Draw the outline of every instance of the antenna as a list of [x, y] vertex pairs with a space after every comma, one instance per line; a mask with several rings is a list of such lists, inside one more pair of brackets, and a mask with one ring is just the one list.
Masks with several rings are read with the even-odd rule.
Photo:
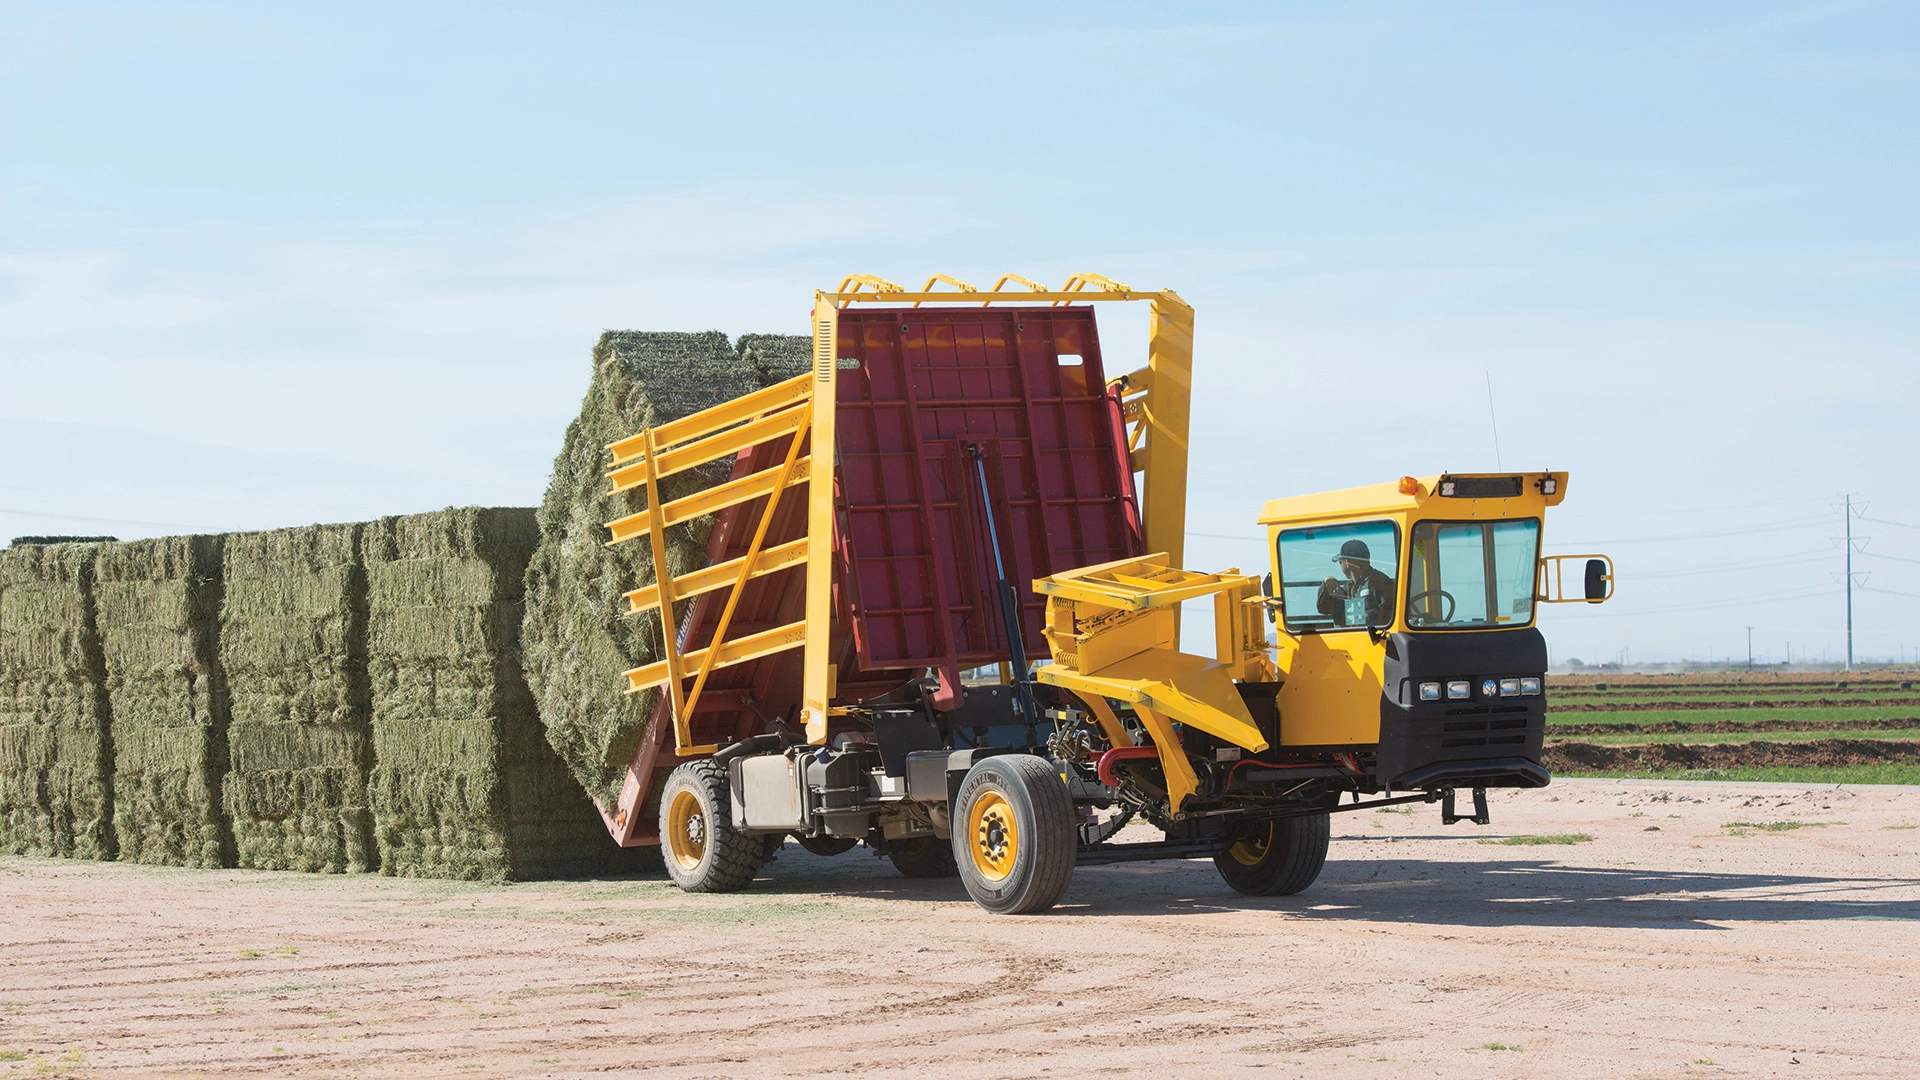
[[1496, 471], [1504, 471], [1501, 459], [1497, 425], [1497, 416], [1495, 412], [1493, 389], [1491, 383], [1490, 369], [1482, 369], [1485, 375], [1489, 407], [1490, 424], [1492, 428], [1493, 439], [1496, 456]]

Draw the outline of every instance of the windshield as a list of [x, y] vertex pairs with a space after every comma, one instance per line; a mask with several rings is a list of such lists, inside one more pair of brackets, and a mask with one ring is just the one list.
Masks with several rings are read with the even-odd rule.
[[1533, 617], [1539, 538], [1539, 519], [1484, 522], [1419, 522], [1412, 527], [1407, 587], [1407, 625], [1421, 629], [1482, 628], [1527, 625]]
[[1277, 547], [1286, 629], [1289, 634], [1347, 628], [1390, 626], [1394, 622], [1397, 590], [1395, 576], [1398, 566], [1398, 528], [1392, 521], [1377, 521], [1287, 530], [1280, 532]]

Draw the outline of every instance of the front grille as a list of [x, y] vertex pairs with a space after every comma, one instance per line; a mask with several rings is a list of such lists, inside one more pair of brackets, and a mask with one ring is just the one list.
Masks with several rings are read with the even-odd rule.
[[1527, 740], [1525, 735], [1515, 735], [1513, 736], [1495, 736], [1448, 738], [1442, 739], [1440, 746], [1444, 749], [1524, 744]]

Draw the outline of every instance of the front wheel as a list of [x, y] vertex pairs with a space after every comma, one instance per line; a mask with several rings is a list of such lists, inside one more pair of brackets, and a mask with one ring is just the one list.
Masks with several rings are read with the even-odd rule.
[[733, 828], [726, 768], [706, 758], [681, 764], [670, 773], [661, 793], [659, 828], [663, 859], [670, 877], [683, 890], [693, 892], [730, 892], [747, 886], [768, 855], [763, 838]]
[[1215, 856], [1214, 862], [1223, 879], [1236, 891], [1253, 896], [1293, 895], [1304, 890], [1316, 880], [1323, 867], [1330, 841], [1330, 814], [1320, 813], [1277, 819], [1242, 830], [1228, 849]]
[[1050, 762], [1033, 755], [1009, 754], [989, 758], [972, 767], [962, 784], [955, 804], [952, 847], [961, 878], [973, 900], [994, 914], [1022, 914], [1045, 910], [1060, 901], [1072, 877], [1077, 855], [1077, 835], [1073, 805], [1063, 781]]

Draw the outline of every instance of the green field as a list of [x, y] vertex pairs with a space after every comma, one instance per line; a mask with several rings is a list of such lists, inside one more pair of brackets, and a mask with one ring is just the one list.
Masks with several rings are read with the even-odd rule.
[[[1670, 746], [1724, 747], [1760, 743], [1788, 747], [1825, 740], [1910, 744], [1920, 740], [1920, 695], [1913, 690], [1912, 672], [1897, 672], [1879, 676], [1847, 677], [1815, 673], [1752, 679], [1708, 673], [1674, 676], [1624, 676], [1604, 678], [1548, 678], [1548, 745], [1567, 747], [1577, 760], [1594, 756], [1573, 752], [1572, 743], [1609, 747]], [[1809, 748], [1807, 765], [1731, 766], [1723, 768], [1657, 769], [1626, 767], [1615, 770], [1556, 769], [1558, 775], [1828, 783], [1920, 784], [1920, 764], [1902, 761], [1834, 765], [1831, 746], [1825, 753]], [[1569, 726], [1612, 725], [1682, 725], [1678, 732], [1614, 731], [1575, 733]], [[1911, 721], [1893, 728], [1875, 729], [1866, 722]], [[1777, 750], [1770, 753], [1791, 758], [1796, 751]]]
[[1568, 741], [1608, 745], [1664, 744], [1676, 743], [1698, 745], [1738, 743], [1757, 741], [1780, 742], [1801, 742], [1819, 739], [1854, 739], [1908, 741], [1920, 740], [1920, 723], [1913, 728], [1901, 730], [1836, 730], [1735, 733], [1650, 733], [1586, 734], [1568, 737]]
[[1691, 724], [1709, 724], [1719, 722], [1747, 723], [1775, 719], [1803, 722], [1823, 722], [1912, 718], [1920, 726], [1920, 706], [1829, 706], [1781, 708], [1616, 710], [1600, 712], [1556, 712], [1557, 700], [1549, 698], [1548, 727], [1557, 724], [1619, 723], [1653, 724], [1667, 722]]
[[1677, 780], [1706, 780], [1824, 784], [1889, 784], [1920, 785], [1920, 765], [1902, 764], [1879, 764], [1839, 767], [1795, 767], [1704, 769], [1696, 770], [1591, 772], [1559, 769], [1554, 775], [1561, 777], [1596, 777]]

